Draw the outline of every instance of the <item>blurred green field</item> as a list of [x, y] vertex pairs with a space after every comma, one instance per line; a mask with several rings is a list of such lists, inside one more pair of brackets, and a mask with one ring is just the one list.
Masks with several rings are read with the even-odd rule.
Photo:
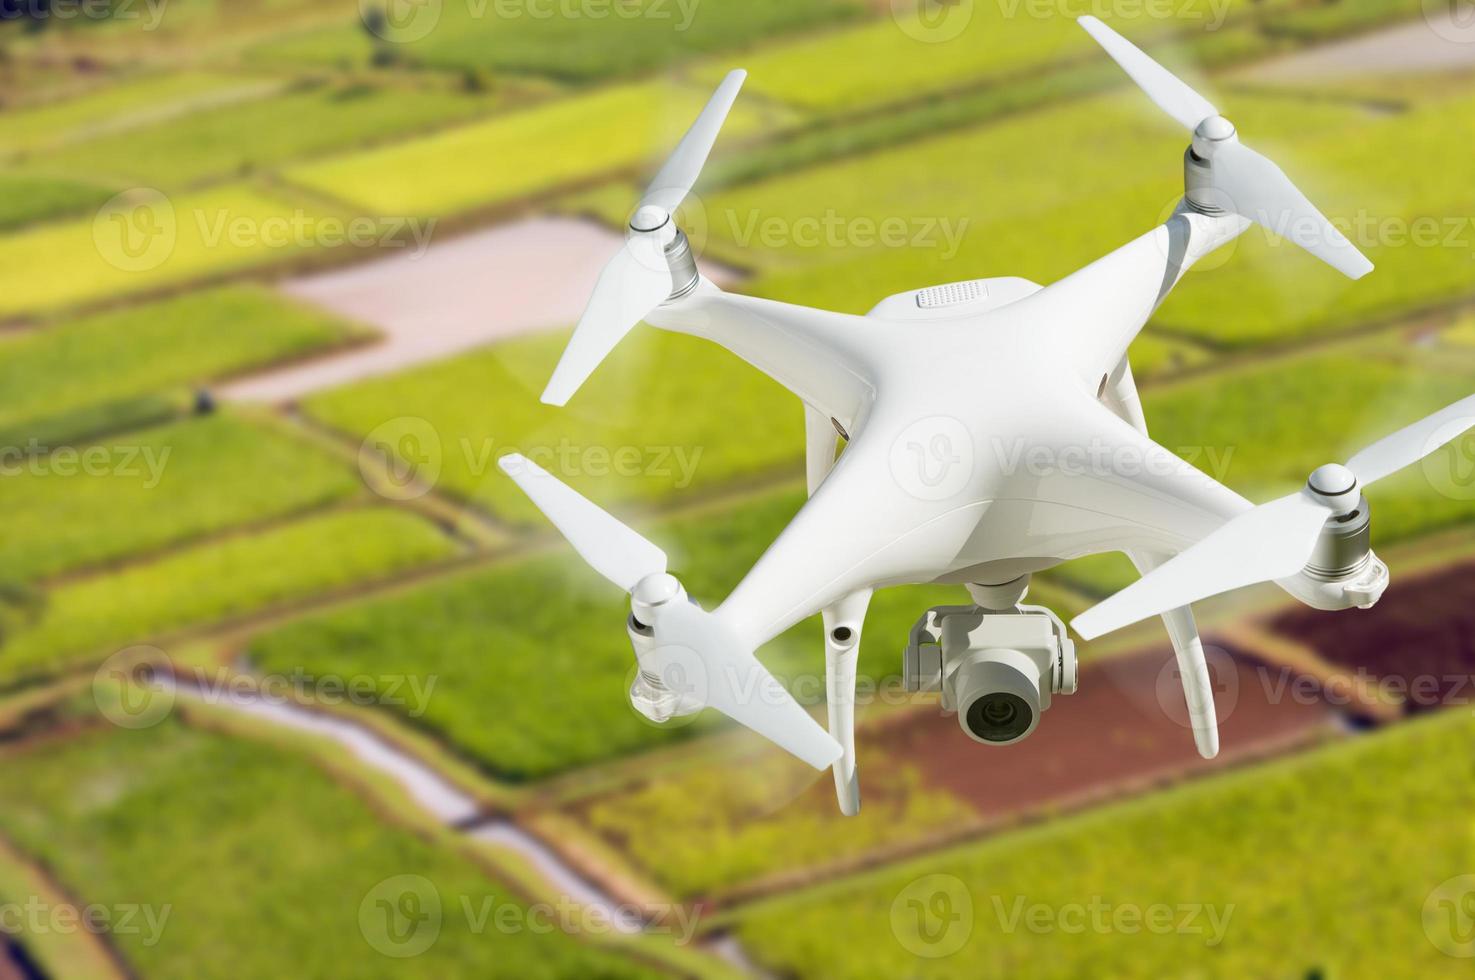
[[339, 25], [316, 28], [263, 43], [250, 51], [251, 59], [268, 64], [357, 65], [369, 62], [378, 47], [388, 58], [421, 67], [449, 70], [486, 70], [545, 75], [575, 81], [655, 71], [698, 53], [741, 47], [769, 36], [862, 16], [867, 8], [858, 0], [753, 0], [739, 5], [637, 0], [582, 6], [534, 1], [489, 4], [450, 0], [407, 18], [401, 31], [389, 27], [383, 32], [391, 42], [379, 43], [347, 12]]
[[[824, 112], [852, 112], [870, 104], [906, 101], [928, 93], [998, 79], [1014, 84], [1014, 76], [1049, 71], [1082, 58], [1099, 56], [1099, 48], [1077, 24], [1075, 14], [1063, 8], [1030, 10], [1022, 17], [1018, 6], [998, 3], [909, 10], [849, 28], [773, 45], [744, 56], [743, 67], [749, 69], [751, 90], [768, 97]], [[1172, 21], [1129, 12], [1113, 18], [1113, 25], [1144, 47], [1171, 35], [1218, 31], [1251, 5], [1240, 2], [1229, 8], [1203, 0], [1191, 0], [1179, 6]], [[715, 68], [706, 68], [699, 77], [714, 84], [721, 74]], [[885, 71], [855, 70], [867, 65], [885, 65]], [[1287, 0], [1272, 0], [1265, 7], [1283, 6]]]
[[279, 193], [240, 182], [167, 198], [140, 197], [141, 205], [118, 212], [119, 218], [92, 216], [29, 228], [0, 239], [0, 319], [67, 308], [213, 277], [296, 256], [325, 240], [323, 228], [335, 229], [341, 238], [347, 216], [307, 207]]
[[146, 74], [98, 87], [83, 94], [0, 113], [0, 157], [26, 159], [26, 155], [73, 140], [139, 126], [186, 113], [264, 95], [283, 86], [281, 80], [198, 70]]
[[179, 118], [70, 143], [60, 148], [31, 156], [25, 166], [50, 174], [103, 176], [119, 184], [141, 184], [167, 190], [183, 188], [210, 178], [238, 177], [301, 158], [428, 131], [485, 112], [496, 104], [495, 98], [436, 88], [354, 84], [320, 85], [308, 83], [283, 94], [204, 109]]
[[0, 445], [20, 445], [33, 436], [45, 444], [42, 432], [70, 431], [85, 437], [89, 424], [105, 430], [110, 416], [129, 414], [124, 405], [156, 398], [176, 390], [322, 350], [368, 333], [256, 286], [232, 286], [193, 292], [174, 298], [45, 325], [43, 329], [0, 336], [0, 387], [7, 395], [0, 409]]
[[[920, 961], [897, 940], [907, 936], [914, 950], [942, 947], [922, 941], [907, 895], [927, 901], [930, 881], [909, 894], [906, 887], [933, 873], [956, 879], [940, 883], [958, 913], [971, 900], [970, 931], [951, 934], [967, 939], [953, 956], [925, 960], [929, 977], [1193, 976], [1198, 977], [1464, 977], [1469, 965], [1439, 951], [1428, 936], [1420, 914], [1433, 890], [1471, 865], [1472, 851], [1468, 813], [1474, 799], [1469, 781], [1450, 777], [1450, 758], [1465, 758], [1475, 726], [1466, 712], [1453, 711], [1363, 739], [970, 846], [749, 908], [738, 916], [738, 933], [752, 956], [776, 974], [813, 976], [907, 976]], [[1217, 945], [1201, 907], [1196, 931], [1181, 928], [1184, 904], [1214, 907], [1228, 922]], [[1162, 903], [1172, 908], [1168, 930], [1147, 928], [1146, 910]], [[1043, 930], [1013, 916], [1021, 906], [1045, 906]], [[1112, 909], [1136, 909], [1136, 929], [1112, 928]], [[1092, 928], [1092, 903], [1107, 906], [1106, 928]]]
[[28, 224], [71, 213], [99, 207], [115, 193], [115, 189], [87, 181], [9, 174], [0, 175], [0, 232], [9, 231]]
[[[316, 419], [361, 439], [372, 431], [389, 446], [400, 446], [399, 431], [411, 431], [427, 420], [439, 436], [440, 487], [521, 525], [542, 526], [538, 512], [494, 463], [513, 448], [537, 458], [583, 491], [610, 503], [658, 503], [680, 496], [717, 490], [735, 481], [764, 476], [802, 476], [802, 409], [792, 395], [713, 344], [643, 328], [627, 339], [566, 410], [543, 406], [536, 397], [567, 339], [563, 333], [516, 339], [477, 352], [322, 393], [305, 400], [306, 410]], [[686, 407], [716, 399], [725, 407], [720, 414], [687, 411]], [[616, 461], [627, 453], [635, 454], [617, 467]]]
[[0, 483], [0, 507], [11, 524], [0, 544], [0, 564], [8, 577], [22, 580], [50, 576], [252, 522], [266, 521], [347, 498], [361, 489], [355, 473], [341, 462], [270, 424], [259, 424], [226, 415], [180, 421], [160, 428], [114, 436], [93, 445], [6, 462], [9, 471]]
[[[799, 871], [825, 862], [852, 859], [952, 829], [973, 819], [973, 810], [947, 792], [923, 788], [919, 773], [900, 758], [877, 759], [870, 753], [864, 762], [870, 774], [885, 772], [887, 792], [877, 792], [874, 778], [856, 817], [838, 816], [829, 797], [829, 777], [796, 765], [790, 758], [774, 755], [727, 765], [720, 760], [691, 771], [668, 774], [635, 790], [588, 804], [584, 817], [590, 827], [608, 839], [663, 887], [687, 899], [775, 874]], [[824, 784], [823, 799], [798, 797], [817, 780]]]
[[[642, 164], [679, 138], [711, 93], [704, 88], [649, 82], [598, 90], [394, 145], [290, 168], [285, 174], [290, 180], [373, 213], [399, 215], [439, 215], [497, 203]], [[723, 137], [734, 140], [785, 119], [786, 113], [739, 102], [726, 122]]]
[[0, 832], [45, 862], [71, 895], [109, 908], [144, 905], [162, 931], [154, 931], [140, 911], [133, 932], [115, 931], [108, 936], [129, 970], [149, 977], [220, 978], [283, 976], [402, 977], [406, 961], [379, 952], [367, 940], [385, 913], [371, 904], [375, 887], [397, 875], [420, 875], [440, 893], [444, 913], [437, 938], [412, 963], [426, 975], [635, 977], [647, 973], [636, 965], [556, 932], [477, 930], [460, 905], [464, 896], [476, 910], [485, 899], [525, 916], [527, 909], [504, 882], [488, 877], [445, 843], [387, 823], [357, 792], [287, 749], [186, 727], [173, 720], [140, 732], [102, 727], [25, 751], [1, 751], [9, 787], [0, 806]]
[[94, 662], [127, 645], [191, 625], [215, 622], [361, 582], [381, 579], [453, 553], [456, 547], [432, 525], [406, 511], [386, 509], [352, 509], [312, 517], [256, 533], [183, 548], [156, 559], [131, 565], [109, 576], [76, 579], [49, 589], [35, 617], [8, 631], [0, 645], [0, 678], [9, 681], [43, 675], [80, 664]]

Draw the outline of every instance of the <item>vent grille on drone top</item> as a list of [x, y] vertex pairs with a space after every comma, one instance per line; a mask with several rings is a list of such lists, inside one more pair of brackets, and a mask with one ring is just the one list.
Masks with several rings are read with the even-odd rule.
[[916, 297], [917, 307], [924, 309], [930, 309], [950, 306], [987, 298], [988, 290], [984, 280], [973, 280], [931, 287], [917, 291]]

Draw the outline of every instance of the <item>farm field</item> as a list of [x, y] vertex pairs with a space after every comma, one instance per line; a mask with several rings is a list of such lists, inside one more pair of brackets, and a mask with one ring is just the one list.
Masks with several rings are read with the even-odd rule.
[[402, 572], [454, 553], [454, 545], [435, 528], [412, 514], [386, 509], [351, 509], [312, 517], [257, 533], [181, 549], [156, 559], [132, 565], [110, 576], [75, 579], [49, 589], [41, 606], [7, 633], [0, 654], [0, 677], [12, 681], [102, 660], [108, 654], [130, 643], [152, 639], [187, 626], [231, 619], [275, 605]]
[[[235, 183], [175, 197], [158, 198], [147, 192], [132, 200], [135, 206], [116, 213], [119, 220], [78, 218], [30, 227], [0, 240], [0, 319], [62, 310], [111, 297], [125, 296], [234, 272], [298, 255], [326, 239], [323, 221], [332, 221], [340, 237], [346, 216], [299, 205], [273, 191], [262, 190], [248, 183]], [[141, 214], [148, 223], [142, 227], [119, 223], [128, 215], [136, 221]]]
[[[1203, 607], [1225, 750], [1202, 761], [1183, 722], [1175, 666], [1157, 623], [1079, 648], [1083, 683], [1022, 747], [980, 750], [933, 704], [860, 703], [861, 814], [839, 815], [829, 772], [815, 772], [711, 712], [658, 728], [629, 709], [628, 599], [589, 570], [495, 465], [512, 450], [531, 455], [660, 544], [693, 598], [712, 609], [803, 505], [802, 406], [774, 383], [709, 343], [637, 327], [564, 410], [537, 401], [582, 301], [552, 249], [609, 237], [726, 69], [752, 73], [679, 222], [724, 288], [860, 313], [898, 290], [1000, 274], [1048, 283], [1152, 227], [1179, 199], [1184, 137], [1058, 7], [841, 0], [700, 4], [615, 0], [601, 19], [555, 4], [173, 0], [155, 30], [123, 19], [17, 24], [0, 15], [0, 668], [0, 913], [32, 873], [75, 902], [171, 904], [174, 917], [160, 943], [101, 933], [75, 963], [110, 956], [127, 976], [825, 977], [912, 976], [1456, 976], [1465, 962], [1440, 953], [1427, 906], [1440, 883], [1470, 870], [1467, 712], [1333, 700], [1362, 666], [1379, 678], [1469, 673], [1475, 657], [1460, 597], [1471, 566], [1468, 440], [1373, 488], [1376, 546], [1391, 548], [1397, 584], [1376, 612], [1334, 617], [1243, 598]], [[1471, 140], [1469, 71], [1286, 79], [1267, 67], [1346, 35], [1378, 45], [1386, 22], [1416, 48], [1420, 10], [1388, 0], [1187, 2], [1165, 18], [1145, 8], [1094, 10], [1192, 80], [1366, 248], [1379, 269], [1353, 285], [1257, 228], [1191, 274], [1132, 346], [1152, 435], [1254, 500], [1289, 492], [1311, 468], [1475, 390], [1474, 200], [1457, 149]], [[455, 249], [564, 215], [519, 257], [394, 278], [419, 252], [335, 241], [345, 221], [414, 221], [428, 247]], [[440, 939], [420, 957], [385, 956], [360, 914], [372, 887], [400, 874], [429, 878], [445, 902]], [[131, 732], [107, 723], [104, 664], [139, 645], [181, 669], [180, 711], [157, 727]], [[872, 600], [860, 646], [861, 691], [897, 689], [906, 632], [927, 606], [964, 601], [958, 587], [885, 588]], [[644, 909], [639, 936], [469, 929], [460, 898]], [[374, 698], [341, 704], [309, 692], [273, 713], [202, 700], [210, 673], [250, 682], [372, 680]], [[1135, 575], [1114, 555], [1038, 574], [1029, 595], [1067, 620]], [[763, 647], [761, 659], [823, 721], [823, 645], [817, 616]], [[1064, 928], [1058, 916], [1098, 899], [1113, 909], [1198, 906], [1206, 932]], [[953, 956], [919, 955], [918, 914], [965, 907], [971, 932]], [[9, 932], [0, 920], [0, 979], [14, 956], [63, 977], [58, 938]], [[698, 941], [679, 946], [658, 927], [662, 906], [697, 915]], [[1304, 703], [1256, 686], [1283, 670], [1312, 683]], [[527, 333], [498, 330], [528, 309], [558, 309]], [[1012, 918], [1021, 902], [1057, 912], [1041, 930]], [[403, 681], [429, 696], [412, 709], [388, 687]]]
[[[892, 102], [958, 86], [1046, 71], [1092, 55], [1099, 49], [1062, 9], [1044, 10], [1019, 17], [1019, 7], [999, 3], [945, 9], [909, 10], [896, 21], [885, 19], [774, 45], [745, 59], [755, 92], [820, 112], [851, 112], [867, 104]], [[1121, 16], [1114, 19], [1120, 30], [1129, 30], [1145, 47], [1178, 34], [1220, 29], [1243, 15], [1249, 4], [1237, 3], [1229, 10], [1202, 1], [1182, 5], [1173, 21], [1166, 22], [1147, 16]], [[886, 72], [851, 71], [850, 65], [886, 64]], [[722, 74], [714, 65], [698, 76], [714, 85]], [[1285, 0], [1276, 0], [1270, 7], [1287, 6]]]
[[[835, 811], [831, 781], [783, 758], [707, 759], [615, 792], [570, 802], [564, 810], [663, 886], [688, 899], [726, 904], [863, 866], [1080, 808], [1107, 795], [1150, 791], [1192, 776], [1204, 776], [1290, 743], [1317, 741], [1331, 736], [1330, 710], [1317, 699], [1285, 704], [1264, 693], [1261, 665], [1212, 641], [1214, 674], [1230, 697], [1221, 699], [1221, 756], [1209, 762], [1196, 753], [1175, 685], [1159, 685], [1173, 653], [1165, 646], [1135, 650], [1086, 664], [1079, 691], [1053, 705], [1030, 740], [1001, 752], [978, 747], [961, 733], [955, 716], [943, 714], [934, 696], [910, 696], [908, 715], [863, 710], [858, 738], [863, 803], [859, 815], [846, 818]], [[699, 811], [682, 804], [695, 797], [708, 801]]]
[[257, 97], [280, 87], [281, 83], [268, 77], [250, 77], [221, 72], [191, 70], [145, 74], [75, 96], [21, 107], [0, 116], [0, 154], [23, 161], [28, 154], [49, 149], [67, 141], [138, 126], [209, 107]]
[[[1426, 936], [1418, 914], [1430, 894], [1470, 860], [1468, 781], [1447, 778], [1449, 753], [1463, 754], [1475, 727], [1467, 713], [1455, 711], [1364, 739], [1011, 835], [993, 842], [942, 852], [866, 876], [755, 906], [737, 915], [738, 935], [765, 968], [802, 975], [903, 974], [917, 962], [895, 936], [904, 935], [905, 891], [913, 882], [938, 873], [955, 909], [971, 908], [971, 930], [947, 937], [957, 954], [927, 961], [928, 975], [966, 977], [1120, 975], [1262, 976], [1279, 974], [1372, 977], [1389, 972], [1418, 977], [1462, 977], [1468, 965], [1442, 953]], [[1108, 925], [1116, 909], [1169, 906], [1177, 923], [1190, 905], [1197, 910], [1193, 930], [1150, 928], [1138, 917], [1136, 928], [1077, 929], [1074, 908], [1089, 916], [1091, 903], [1105, 906]], [[1015, 913], [1035, 906], [1049, 910], [1044, 916], [1021, 920]], [[1315, 930], [1287, 929], [1287, 922], [1315, 919]], [[1412, 791], [1389, 797], [1392, 783]], [[1051, 956], [1038, 955], [1047, 941]]]
[[[548, 408], [536, 399], [566, 340], [563, 333], [514, 339], [488, 349], [315, 395], [304, 406], [315, 419], [360, 439], [372, 432], [390, 446], [400, 445], [403, 433], [420, 433], [427, 422], [438, 438], [439, 483], [449, 492], [483, 506], [506, 521], [538, 526], [537, 511], [494, 464], [507, 451], [563, 454], [573, 484], [612, 503], [657, 504], [681, 494], [715, 490], [735, 480], [767, 475], [802, 476], [802, 410], [787, 392], [724, 351], [689, 337], [666, 335], [645, 327], [629, 338], [566, 409]], [[728, 409], [720, 418], [680, 409], [718, 391]], [[632, 449], [639, 455], [616, 466], [616, 457]]]
[[91, 182], [7, 174], [0, 177], [0, 232], [7, 231], [64, 214], [101, 206], [114, 193], [114, 189]]
[[9, 577], [25, 580], [50, 576], [252, 522], [264, 521], [349, 498], [360, 486], [347, 466], [275, 427], [225, 415], [187, 420], [107, 439], [63, 456], [63, 450], [32, 458], [32, 463], [0, 483], [0, 508], [16, 522], [0, 544], [0, 561]]
[[[783, 32], [810, 29], [864, 15], [866, 8], [859, 0], [755, 0], [737, 7], [647, 2], [617, 5], [561, 19], [552, 5], [505, 5], [500, 8], [453, 0], [438, 9], [437, 20], [418, 22], [411, 17], [397, 34], [391, 25], [384, 33], [393, 40], [396, 57], [421, 67], [451, 71], [483, 70], [542, 75], [578, 82], [660, 69], [699, 52], [737, 48]], [[337, 24], [267, 41], [249, 52], [254, 61], [338, 65], [364, 63], [372, 54], [371, 38], [350, 15]]]
[[[647, 976], [640, 966], [557, 932], [520, 931], [481, 935], [458, 903], [491, 900], [524, 915], [527, 909], [507, 887], [455, 851], [444, 838], [429, 840], [408, 828], [388, 825], [355, 790], [284, 748], [168, 723], [141, 732], [97, 727], [30, 751], [2, 753], [11, 788], [0, 807], [0, 832], [47, 863], [71, 893], [102, 905], [144, 904], [155, 928], [140, 914], [137, 934], [118, 934], [119, 952], [129, 969], [148, 976], [191, 978], [290, 975], [393, 976], [400, 962], [366, 943], [360, 910], [381, 883], [401, 875], [423, 877], [441, 895], [445, 910], [437, 936], [415, 960], [427, 971], [477, 970], [480, 975]], [[271, 942], [261, 942], [260, 910], [276, 908]]]
[[[678, 137], [710, 95], [705, 88], [638, 83], [583, 94], [399, 144], [297, 166], [286, 171], [288, 180], [346, 201], [369, 213], [408, 215], [439, 215], [490, 205], [646, 163], [652, 147], [668, 144]], [[739, 139], [787, 115], [739, 104], [729, 117], [723, 133]], [[495, 168], [477, 164], [490, 157], [500, 161]], [[433, 182], [421, 179], [426, 172], [437, 175]]]
[[435, 89], [346, 84], [305, 86], [279, 95], [203, 109], [183, 117], [71, 143], [61, 148], [29, 157], [26, 166], [49, 173], [99, 175], [98, 160], [107, 161], [101, 175], [120, 185], [144, 185], [169, 190], [184, 188], [207, 179], [235, 177], [305, 157], [431, 129], [484, 112], [496, 104], [493, 98]]
[[0, 336], [0, 385], [6, 392], [6, 404], [0, 408], [0, 442], [20, 444], [32, 436], [49, 445], [59, 430], [64, 438], [88, 435], [88, 424], [106, 427], [107, 417], [130, 403], [145, 402], [199, 387], [212, 380], [302, 356], [364, 336], [367, 332], [253, 286], [235, 286], [204, 290], [157, 302], [47, 324], [41, 329]]

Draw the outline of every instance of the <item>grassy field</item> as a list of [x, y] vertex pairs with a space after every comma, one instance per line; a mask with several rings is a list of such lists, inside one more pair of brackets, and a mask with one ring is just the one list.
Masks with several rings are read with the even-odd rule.
[[[27, 751], [4, 753], [10, 787], [0, 805], [0, 831], [40, 858], [83, 903], [148, 906], [161, 929], [149, 929], [143, 914], [135, 921], [139, 931], [109, 935], [130, 970], [149, 977], [329, 976], [402, 977], [407, 961], [426, 976], [468, 972], [487, 977], [634, 977], [643, 972], [634, 965], [557, 932], [478, 930], [462, 909], [463, 896], [476, 909], [484, 899], [527, 912], [504, 883], [487, 877], [440, 841], [387, 825], [358, 795], [299, 757], [279, 748], [200, 731], [170, 721], [144, 732], [102, 728]], [[443, 913], [438, 938], [413, 961], [390, 958], [371, 946], [360, 924], [381, 913], [371, 905], [362, 921], [360, 910], [380, 883], [403, 874], [428, 879], [441, 897]], [[272, 939], [263, 942], [262, 929], [269, 924]]]
[[0, 232], [6, 232], [28, 224], [99, 207], [115, 193], [115, 189], [88, 181], [10, 174], [0, 175]]
[[772, 35], [862, 16], [866, 7], [858, 0], [757, 0], [737, 6], [637, 1], [576, 9], [576, 16], [560, 17], [556, 5], [533, 3], [483, 5], [461, 0], [447, 0], [435, 20], [410, 21], [403, 33], [385, 32], [398, 43], [375, 45], [361, 24], [345, 13], [342, 24], [313, 29], [267, 42], [251, 50], [252, 59], [268, 63], [335, 65], [363, 65], [371, 60], [377, 47], [404, 64], [448, 70], [482, 70], [545, 75], [575, 81], [654, 71], [704, 52], [741, 47]]
[[309, 85], [290, 92], [200, 111], [184, 117], [77, 142], [30, 159], [27, 166], [66, 175], [101, 175], [121, 184], [140, 184], [173, 191], [206, 179], [245, 175], [298, 159], [429, 130], [483, 112], [496, 104], [494, 97], [426, 87], [416, 88], [363, 84]]
[[[910, 975], [930, 948], [917, 934], [917, 918], [908, 896], [926, 901], [932, 891], [925, 880], [911, 893], [908, 886], [933, 873], [949, 876], [953, 911], [971, 898], [970, 930], [955, 955], [925, 960], [926, 976], [967, 977], [1191, 976], [1460, 977], [1469, 965], [1436, 949], [1420, 924], [1426, 899], [1445, 880], [1467, 871], [1472, 855], [1467, 812], [1474, 799], [1468, 780], [1449, 779], [1448, 759], [1464, 752], [1475, 729], [1466, 712], [1451, 713], [1304, 756], [946, 853], [750, 909], [740, 919], [739, 934], [749, 950], [771, 971], [796, 975]], [[1147, 928], [1149, 908], [1170, 905], [1167, 927]], [[1228, 921], [1216, 945], [1206, 906]], [[1199, 907], [1196, 931], [1184, 927], [1184, 906]], [[1016, 920], [1020, 905], [1048, 910]], [[1137, 919], [1115, 918], [1113, 911], [1135, 908]], [[1092, 902], [1106, 906], [1105, 919], [1091, 917]], [[913, 953], [897, 937], [908, 936]]]
[[[506, 201], [660, 159], [682, 134], [711, 93], [702, 87], [651, 82], [603, 89], [394, 145], [288, 169], [288, 179], [373, 213], [404, 215], [445, 214]], [[785, 113], [738, 103], [723, 129], [726, 142], [788, 118]]]
[[323, 242], [325, 226], [342, 234], [344, 217], [307, 209], [271, 192], [245, 184], [233, 184], [162, 199], [155, 197], [129, 198], [138, 205], [114, 213], [37, 226], [0, 239], [0, 319], [54, 310], [189, 282], [289, 258]]
[[87, 420], [124, 413], [123, 405], [306, 354], [343, 342], [365, 332], [252, 285], [203, 290], [161, 301], [59, 322], [28, 332], [0, 336], [0, 388], [7, 396], [0, 410], [0, 445], [20, 444], [48, 429], [66, 428], [68, 418], [85, 435]]
[[[715, 761], [691, 771], [665, 775], [634, 790], [593, 802], [584, 817], [590, 827], [614, 844], [662, 886], [688, 899], [763, 877], [862, 855], [959, 826], [975, 816], [970, 808], [945, 791], [923, 788], [918, 772], [902, 758], [878, 758], [868, 751], [861, 764], [872, 773], [885, 773], [887, 792], [877, 792], [877, 781], [868, 782], [861, 812], [854, 817], [840, 817], [834, 807], [829, 778], [778, 755], [732, 764]], [[822, 784], [820, 799], [798, 797], [817, 782]]]
[[[315, 418], [360, 438], [372, 431], [393, 447], [395, 426], [428, 421], [440, 436], [440, 486], [509, 520], [542, 526], [536, 510], [496, 466], [496, 459], [510, 450], [559, 454], [543, 460], [581, 490], [609, 503], [652, 503], [719, 488], [735, 480], [765, 474], [802, 475], [802, 409], [797, 400], [761, 374], [709, 343], [641, 328], [623, 343], [566, 409], [548, 408], [536, 398], [565, 344], [564, 335], [525, 338], [381, 379], [372, 379], [309, 398], [305, 406]], [[719, 417], [685, 409], [717, 396], [727, 408]], [[632, 450], [639, 457], [616, 468], [613, 460]]]
[[312, 517], [252, 535], [235, 537], [175, 551], [108, 576], [78, 579], [52, 588], [35, 618], [8, 633], [0, 647], [0, 676], [13, 680], [96, 659], [126, 645], [195, 624], [215, 622], [362, 581], [387, 577], [452, 553], [455, 545], [421, 518], [400, 510], [354, 509]]
[[7, 463], [16, 469], [0, 481], [0, 507], [10, 523], [0, 545], [0, 564], [9, 578], [28, 579], [54, 575], [248, 523], [275, 518], [351, 496], [361, 487], [351, 468], [273, 426], [224, 415], [186, 420], [159, 428], [112, 437], [90, 446]]
[[195, 70], [141, 75], [76, 96], [0, 113], [0, 153], [13, 159], [86, 136], [149, 124], [153, 121], [241, 99], [255, 98], [282, 86], [278, 80]]
[[[1043, 74], [1099, 53], [1099, 48], [1063, 7], [1020, 15], [1017, 4], [981, 3], [885, 17], [841, 30], [802, 38], [745, 55], [742, 64], [750, 71], [753, 92], [821, 112], [854, 112], [865, 106], [910, 100], [929, 93], [1006, 78]], [[1125, 11], [1111, 19], [1114, 27], [1170, 62], [1172, 53], [1153, 43], [1166, 37], [1216, 31], [1238, 19], [1250, 5], [1240, 1], [1227, 10], [1200, 0], [1181, 5], [1170, 22]], [[708, 66], [699, 77], [714, 82], [721, 72]], [[857, 70], [857, 66], [885, 64], [885, 72]], [[1287, 0], [1273, 0], [1269, 7], [1283, 5]]]

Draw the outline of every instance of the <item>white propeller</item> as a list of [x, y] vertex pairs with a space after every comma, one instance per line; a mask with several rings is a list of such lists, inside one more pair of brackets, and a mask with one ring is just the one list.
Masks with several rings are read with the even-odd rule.
[[1361, 489], [1428, 456], [1475, 426], [1475, 396], [1468, 397], [1384, 438], [1354, 455], [1346, 465], [1327, 464], [1314, 471], [1303, 490], [1255, 507], [1234, 518], [1169, 561], [1074, 619], [1071, 625], [1088, 640], [1136, 622], [1230, 590], [1296, 575], [1311, 558], [1327, 520], [1350, 512], [1357, 506]]
[[572, 337], [543, 394], [542, 401], [552, 405], [564, 405], [625, 335], [645, 316], [667, 299], [676, 287], [664, 251], [677, 237], [672, 218], [695, 184], [747, 74], [743, 70], [730, 71], [648, 187], [630, 223], [625, 244], [604, 268]]
[[662, 673], [662, 663], [676, 665], [701, 701], [770, 740], [817, 769], [828, 768], [841, 754], [841, 746], [788, 693], [743, 643], [730, 623], [682, 598], [680, 586], [666, 574], [667, 557], [662, 550], [521, 455], [511, 454], [498, 461], [501, 466], [593, 569], [626, 592], [648, 592], [675, 600], [645, 605], [656, 641], [654, 669]]
[[1082, 16], [1078, 21], [1161, 109], [1193, 133], [1193, 153], [1208, 165], [1212, 183], [1212, 203], [1253, 221], [1300, 246], [1354, 280], [1373, 270], [1373, 264], [1312, 204], [1275, 163], [1240, 142], [1235, 128], [1210, 102], [1094, 16]]

